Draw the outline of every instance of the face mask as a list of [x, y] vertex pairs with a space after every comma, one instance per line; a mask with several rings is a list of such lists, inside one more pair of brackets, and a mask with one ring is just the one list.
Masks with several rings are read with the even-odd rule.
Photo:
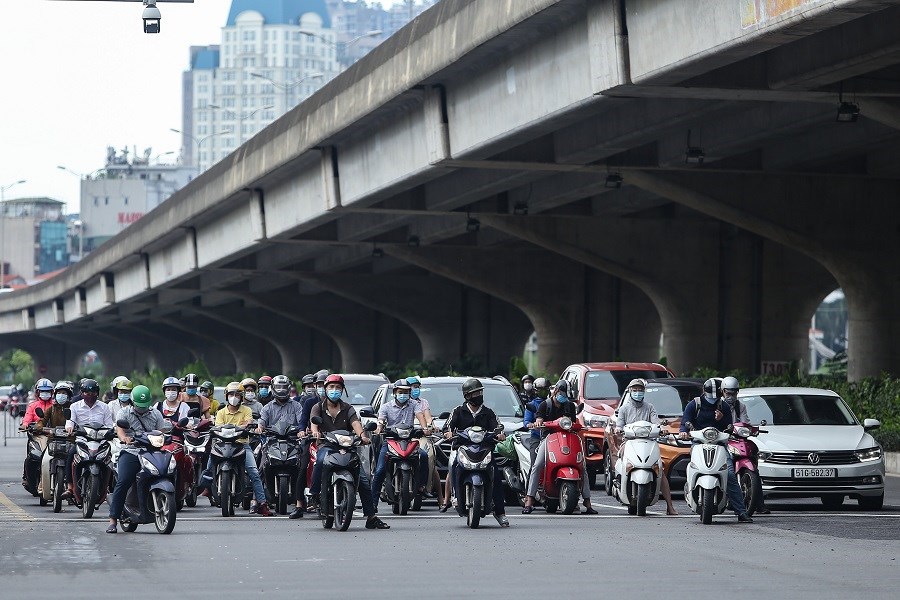
[[261, 388], [259, 391], [259, 396], [262, 398], [266, 398], [270, 395], [270, 390], [267, 388]]
[[38, 397], [42, 400], [50, 400], [52, 396], [52, 392], [40, 392]]
[[408, 394], [397, 394], [395, 397], [397, 403], [401, 404], [405, 404], [408, 402], [410, 395]]
[[55, 401], [60, 404], [65, 404], [68, 402], [69, 398], [67, 394], [63, 393], [60, 393], [55, 395]]
[[147, 413], [149, 411], [149, 407], [140, 407], [134, 406], [133, 409], [135, 413], [139, 415], [143, 415]]
[[84, 403], [89, 407], [93, 407], [97, 400], [97, 396], [88, 396], [83, 398]]
[[568, 401], [568, 397], [564, 394], [558, 394], [556, 397], [557, 402], [561, 403], [559, 404], [564, 404]]
[[311, 395], [316, 394], [316, 388], [313, 386], [309, 386], [311, 387], [304, 388], [304, 394]]
[[323, 387], [316, 387], [316, 392], [318, 396], [324, 399], [326, 397], [325, 388]]
[[327, 390], [327, 398], [333, 402], [338, 402], [340, 399], [343, 390]]
[[710, 405], [715, 405], [717, 402], [717, 398], [714, 396], [710, 397], [704, 394], [703, 398], [706, 403]]
[[256, 393], [254, 392], [246, 392], [245, 395], [245, 399], [248, 401], [252, 401], [256, 399]]
[[120, 403], [125, 402], [130, 400], [130, 395], [127, 393], [119, 393], [117, 397], [117, 398]]
[[479, 407], [483, 404], [484, 400], [483, 395], [473, 397], [467, 400], [468, 403], [474, 407]]
[[241, 404], [241, 398], [237, 396], [231, 396], [227, 398], [227, 400], [228, 404], [232, 406], [237, 406]]
[[413, 388], [410, 394], [411, 398], [415, 399], [419, 398], [421, 394], [421, 390], [418, 388]]
[[644, 398], [645, 392], [641, 391], [632, 391], [631, 393], [630, 391], [630, 396], [633, 401], [638, 403], [642, 403]]
[[525, 383], [523, 386], [524, 390], [527, 391], [531, 391], [533, 388], [533, 384], [531, 383]]
[[196, 396], [197, 394], [197, 389], [195, 388], [188, 388], [187, 387], [186, 392], [189, 396]]
[[165, 392], [165, 397], [167, 401], [173, 401], [177, 398], [178, 394], [178, 392], [173, 390], [168, 390], [166, 391]]

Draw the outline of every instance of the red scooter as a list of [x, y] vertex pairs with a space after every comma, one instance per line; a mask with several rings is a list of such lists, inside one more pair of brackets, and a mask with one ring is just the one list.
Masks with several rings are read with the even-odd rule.
[[728, 448], [733, 457], [735, 473], [744, 496], [744, 501], [747, 512], [751, 516], [763, 504], [763, 494], [761, 481], [758, 470], [758, 448], [751, 438], [767, 432], [749, 423], [738, 422], [733, 425], [732, 435], [729, 441]]
[[551, 431], [546, 441], [547, 458], [541, 478], [541, 483], [536, 499], [544, 504], [548, 513], [555, 513], [560, 508], [564, 514], [571, 514], [576, 511], [583, 487], [584, 454], [582, 440], [577, 433], [582, 427], [581, 423], [565, 416], [553, 421], [544, 422], [543, 429]]
[[387, 446], [387, 469], [383, 494], [388, 503], [392, 505], [393, 514], [406, 515], [411, 507], [415, 510], [420, 510], [422, 501], [422, 494], [418, 492], [418, 488], [416, 480], [420, 465], [420, 443], [417, 436], [421, 434], [421, 429], [401, 425], [391, 428], [386, 428], [383, 434], [384, 442]]
[[162, 447], [162, 450], [169, 452], [176, 458], [176, 475], [175, 490], [176, 508], [180, 511], [184, 506], [187, 497], [197, 495], [194, 480], [194, 460], [191, 454], [185, 452], [184, 439], [189, 421], [186, 416], [180, 422], [174, 423], [171, 432], [171, 441]]

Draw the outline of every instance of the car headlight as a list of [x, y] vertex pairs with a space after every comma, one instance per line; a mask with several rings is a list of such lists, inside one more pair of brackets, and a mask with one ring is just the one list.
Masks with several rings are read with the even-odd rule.
[[159, 475], [159, 472], [155, 465], [143, 456], [139, 455], [139, 461], [143, 469], [148, 471], [154, 475]]
[[856, 455], [860, 462], [864, 462], [875, 461], [880, 460], [882, 456], [882, 449], [879, 447], [875, 447], [856, 451]]
[[608, 416], [584, 412], [582, 414], [583, 421], [587, 427], [598, 428], [605, 428], [609, 421], [609, 417]]
[[168, 473], [173, 473], [175, 470], [177, 466], [177, 462], [175, 456], [173, 455], [170, 460], [170, 462], [168, 468]]
[[764, 451], [759, 451], [758, 456], [759, 460], [765, 461], [772, 457], [772, 452]]

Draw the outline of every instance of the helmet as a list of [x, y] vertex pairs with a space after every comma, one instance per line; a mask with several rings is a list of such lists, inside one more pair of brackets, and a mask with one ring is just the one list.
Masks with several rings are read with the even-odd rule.
[[301, 385], [304, 386], [308, 385], [316, 383], [315, 382], [315, 375], [311, 374], [307, 374], [302, 377], [301, 381]]
[[[119, 384], [123, 381], [128, 381], [127, 377], [122, 375], [115, 377], [112, 381], [110, 386], [110, 390], [115, 394], [115, 390], [119, 388]], [[130, 392], [131, 387], [129, 387]]]
[[271, 387], [273, 382], [273, 378], [267, 375], [263, 375], [265, 376], [260, 377], [258, 381], [258, 386], [262, 387], [263, 385]]
[[646, 388], [647, 384], [646, 380], [642, 378], [635, 378], [630, 381], [627, 387], [630, 389], [635, 386], [638, 386]]
[[549, 388], [549, 383], [545, 377], [539, 377], [533, 381], [535, 390], [541, 390]]
[[162, 384], [162, 389], [164, 390], [169, 387], [175, 387], [181, 389], [181, 385], [182, 385], [180, 380], [174, 377], [167, 377]]
[[325, 382], [329, 375], [329, 371], [324, 369], [319, 371], [315, 374], [315, 383]]
[[271, 386], [275, 397], [280, 400], [287, 399], [290, 393], [291, 381], [286, 375], [280, 374], [271, 379]]
[[208, 393], [203, 395], [208, 395], [212, 393], [214, 389], [214, 385], [211, 381], [205, 380], [198, 386], [198, 390], [202, 393], [204, 390]]
[[704, 395], [707, 400], [712, 402], [718, 399], [721, 393], [721, 380], [717, 378], [709, 378], [704, 383], [703, 387]]
[[225, 392], [226, 399], [229, 394], [235, 393], [239, 395], [243, 400], [245, 392], [243, 385], [238, 382], [234, 381], [226, 385]]
[[64, 380], [59, 380], [53, 388], [54, 391], [62, 391], [67, 392], [70, 396], [74, 395], [74, 386], [73, 382]]
[[535, 377], [529, 374], [526, 374], [521, 377], [521, 381], [523, 384], [527, 381], [531, 381], [532, 383], [535, 381]]
[[418, 376], [410, 376], [406, 378], [406, 382], [411, 386], [412, 385], [417, 385], [415, 384], [421, 385], [421, 382]]
[[393, 392], [396, 394], [400, 389], [411, 390], [411, 385], [408, 381], [408, 379], [398, 379], [393, 385]]
[[558, 393], [562, 393], [568, 396], [569, 388], [569, 383], [565, 380], [561, 378], [554, 386]]
[[132, 391], [131, 396], [134, 406], [141, 408], [149, 408], [152, 402], [152, 396], [148, 387], [143, 385], [137, 385]]
[[185, 387], [199, 387], [199, 376], [193, 373], [189, 373], [182, 378], [182, 382]]
[[94, 379], [84, 378], [79, 383], [79, 390], [81, 394], [92, 394], [99, 395], [100, 389], [98, 382]]
[[329, 375], [325, 378], [324, 382], [326, 386], [333, 384], [339, 384], [342, 388], [346, 388], [344, 380], [342, 376], [337, 374]]
[[35, 391], [48, 391], [52, 392], [54, 389], [53, 383], [49, 379], [45, 378], [40, 378], [42, 379], [37, 380], [34, 387]]
[[475, 378], [470, 377], [463, 383], [462, 388], [463, 397], [468, 400], [479, 395], [483, 395], [484, 387], [481, 381]]
[[721, 387], [723, 391], [732, 391], [735, 393], [740, 390], [740, 386], [738, 381], [735, 377], [729, 376], [722, 379]]
[[243, 387], [245, 392], [251, 388], [256, 391], [257, 387], [257, 383], [254, 379], [250, 378], [244, 378], [240, 383]]

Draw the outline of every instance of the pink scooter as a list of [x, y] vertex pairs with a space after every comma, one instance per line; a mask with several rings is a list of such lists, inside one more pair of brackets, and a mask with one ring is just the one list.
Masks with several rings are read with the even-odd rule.
[[735, 473], [744, 496], [744, 501], [748, 514], [752, 515], [755, 511], [763, 506], [763, 494], [761, 480], [758, 470], [758, 447], [751, 438], [767, 432], [749, 423], [738, 422], [734, 424], [731, 438], [729, 442], [729, 451], [733, 456]]

